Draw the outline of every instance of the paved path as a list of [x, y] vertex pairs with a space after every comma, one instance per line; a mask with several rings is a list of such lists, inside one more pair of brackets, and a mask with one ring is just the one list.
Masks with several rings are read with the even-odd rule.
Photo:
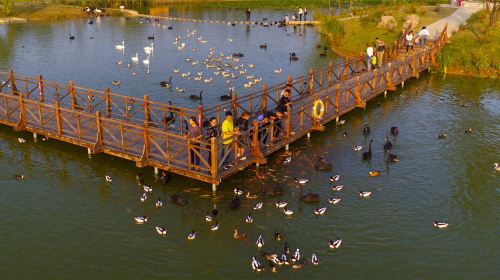
[[461, 24], [465, 24], [467, 20], [472, 14], [477, 12], [483, 8], [483, 4], [479, 2], [465, 2], [464, 0], [462, 7], [458, 8], [453, 14], [445, 18], [439, 20], [427, 26], [430, 33], [430, 39], [433, 40], [437, 39], [439, 32], [441, 32], [446, 24], [448, 24], [448, 37], [450, 37], [454, 32], [458, 30]]

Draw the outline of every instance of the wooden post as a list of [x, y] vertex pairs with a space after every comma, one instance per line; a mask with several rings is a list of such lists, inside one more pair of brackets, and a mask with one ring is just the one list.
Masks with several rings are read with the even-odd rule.
[[26, 113], [24, 101], [23, 95], [21, 92], [19, 95], [20, 117], [20, 119], [17, 126], [19, 128], [24, 128], [26, 124]]
[[404, 81], [406, 78], [406, 73], [405, 60], [405, 56], [404, 56], [401, 58], [402, 62], [400, 67], [400, 73], [402, 73], [401, 79]]
[[287, 114], [285, 124], [286, 128], [285, 126], [286, 131], [285, 131], [287, 139], [288, 138], [290, 138], [291, 130], [291, 111], [289, 106], [287, 106]]
[[270, 143], [268, 144], [273, 145], [274, 139], [274, 117], [271, 117], [270, 122]]
[[309, 94], [312, 94], [313, 89], [314, 75], [314, 70], [312, 67], [310, 70], [310, 77], [308, 86]]
[[320, 70], [320, 79], [319, 77], [320, 80], [319, 81], [321, 89], [323, 89], [323, 84], [324, 86], [323, 81], [323, 70]]
[[146, 126], [149, 126], [150, 119], [149, 106], [149, 99], [148, 95], [144, 95], [144, 110]]
[[254, 160], [257, 165], [266, 163], [266, 162], [262, 153], [260, 149], [258, 137], [259, 129], [257, 120], [254, 120], [253, 123], [254, 131], [253, 129], [252, 149], [252, 155], [254, 158]]
[[374, 69], [373, 72], [374, 76], [372, 82], [372, 94], [378, 92], [376, 91], [377, 83], [378, 73], [378, 69]]
[[82, 136], [81, 131], [81, 122], [80, 113], [76, 113], [77, 125], [77, 134], [79, 139], [81, 139]]
[[13, 70], [11, 69], [9, 72], [9, 78], [11, 85], [11, 93], [12, 95], [16, 95], [18, 94], [17, 89], [15, 82], [15, 79]]
[[330, 83], [332, 82], [333, 71], [333, 67], [332, 62], [330, 62], [328, 68], [328, 73], [327, 82]]
[[218, 167], [217, 158], [218, 153], [217, 150], [217, 139], [216, 137], [212, 137], [211, 140], [211, 147], [210, 151], [211, 155], [211, 174], [214, 179], [217, 177], [217, 171]]
[[341, 96], [340, 89], [340, 83], [337, 83], [336, 90], [336, 98], [335, 103], [336, 101], [336, 113], [338, 114], [340, 111], [340, 94]]
[[111, 111], [110, 94], [110, 88], [106, 88], [105, 91], [105, 100], [106, 112], [106, 116], [107, 118], [111, 117]]
[[253, 95], [251, 95], [249, 101], [249, 112], [253, 112]]
[[300, 130], [302, 133], [303, 127], [303, 118], [304, 112], [304, 108], [302, 105], [301, 110], [299, 114], [300, 114]]
[[412, 60], [412, 76], [416, 78], [420, 77], [419, 76], [418, 70], [417, 67], [416, 59], [415, 55], [413, 55]]
[[324, 103], [325, 107], [325, 114], [324, 112], [325, 118], [328, 114], [329, 101], [329, 97], [328, 94], [325, 98], [325, 105]]
[[75, 94], [74, 84], [73, 81], [70, 81], [69, 83], [69, 87], [71, 102], [71, 107], [73, 111], [75, 108], [76, 103]]
[[238, 114], [237, 113], [238, 110], [237, 109], [238, 105], [237, 100], [237, 93], [235, 92], [233, 92], [232, 107], [233, 114], [234, 118], [237, 118]]
[[267, 106], [267, 98], [268, 94], [267, 89], [267, 83], [264, 83], [263, 85], [263, 89], [262, 104], [261, 109], [263, 113], [266, 110]]
[[96, 111], [96, 123], [97, 133], [96, 146], [101, 146], [103, 143], [102, 124], [101, 115], [100, 111]]
[[389, 90], [395, 90], [395, 88], [392, 80], [391, 73], [393, 71], [392, 64], [390, 63], [388, 63], [387, 73], [386, 82], [386, 89]]
[[44, 85], [42, 75], [39, 75], [38, 78], [39, 93], [40, 97], [40, 102], [44, 102]]
[[44, 127], [43, 122], [43, 116], [41, 103], [38, 103], [38, 107], [39, 123], [41, 129], [45, 128]]
[[199, 105], [198, 106], [198, 124], [201, 129], [203, 129], [203, 108], [201, 104]]
[[62, 122], [60, 114], [60, 105], [58, 100], [56, 100], [55, 107], [56, 120], [57, 126], [57, 132], [58, 136], [61, 136], [62, 134]]
[[291, 86], [293, 82], [293, 79], [291, 75], [288, 75], [287, 84], [288, 85], [290, 85]]
[[129, 119], [127, 118], [131, 117], [129, 115], [129, 101], [128, 97], [125, 97], [125, 118]]
[[148, 121], [145, 121], [144, 124], [143, 132], [144, 142], [144, 152], [143, 156], [144, 156], [146, 160], [149, 160], [150, 156], [149, 135], [148, 130], [148, 125], [149, 127]]

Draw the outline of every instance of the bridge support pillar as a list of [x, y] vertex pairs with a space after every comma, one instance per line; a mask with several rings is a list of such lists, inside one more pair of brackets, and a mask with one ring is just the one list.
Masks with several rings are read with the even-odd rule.
[[307, 135], [308, 140], [311, 136], [311, 133], [309, 131], [307, 134]]
[[215, 194], [217, 190], [217, 185], [216, 184], [212, 184], [212, 190], [213, 194]]
[[33, 133], [34, 142], [36, 143], [37, 141], [37, 133]]
[[404, 82], [403, 80], [401, 84], [402, 88], [404, 87]]
[[89, 156], [93, 155], [92, 154], [91, 148], [88, 148], [87, 151]]
[[385, 90], [384, 93], [384, 98], [388, 97], [387, 96], [387, 90]]
[[259, 167], [261, 165], [259, 164], [261, 163], [257, 162], [255, 163], [256, 167]]
[[159, 170], [158, 167], [154, 167], [154, 174], [157, 175], [159, 174]]
[[285, 146], [285, 150], [288, 151], [289, 151], [289, 144], [286, 144]]

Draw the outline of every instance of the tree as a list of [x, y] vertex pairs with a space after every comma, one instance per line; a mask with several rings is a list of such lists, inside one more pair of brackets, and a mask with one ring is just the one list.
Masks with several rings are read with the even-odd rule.
[[1, 0], [1, 5], [2, 3], [4, 13], [8, 15], [12, 14], [11, 13], [13, 2], [13, 0]]
[[483, 0], [486, 12], [488, 16], [488, 23], [487, 30], [488, 30], [496, 25], [496, 22], [498, 18], [498, 13], [500, 9], [500, 0]]

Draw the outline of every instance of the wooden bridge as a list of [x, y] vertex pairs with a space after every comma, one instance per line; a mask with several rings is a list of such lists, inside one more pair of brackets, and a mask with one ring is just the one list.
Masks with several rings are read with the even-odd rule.
[[[385, 61], [389, 62], [374, 71], [366, 71], [365, 58], [361, 56], [318, 70], [311, 69], [307, 75], [295, 78], [289, 77], [286, 82], [269, 87], [264, 83], [262, 90], [240, 97], [234, 94], [232, 100], [207, 108], [188, 109], [151, 101], [145, 96], [141, 99], [111, 93], [109, 89], [98, 91], [75, 86], [72, 82], [64, 85], [46, 81], [41, 77], [33, 78], [16, 76], [12, 70], [8, 73], [0, 72], [0, 123], [13, 127], [17, 131], [28, 131], [33, 133], [35, 138], [41, 135], [87, 148], [89, 154], [104, 153], [136, 162], [137, 167], [153, 166], [156, 173], [160, 169], [210, 183], [215, 191], [218, 184], [225, 178], [252, 164], [264, 164], [267, 156], [297, 140], [314, 131], [324, 130], [323, 125], [356, 108], [365, 108], [366, 102], [381, 94], [396, 89], [396, 85], [400, 84], [435, 65], [438, 53], [447, 41], [446, 26], [435, 42], [423, 49], [418, 49], [410, 55], [400, 55], [401, 38], [385, 51]], [[230, 153], [221, 154], [222, 142], [220, 137], [209, 140], [187, 140], [184, 122], [191, 116], [197, 116], [201, 123], [215, 116], [221, 125], [225, 111], [232, 111], [234, 117], [245, 110], [254, 116], [275, 108], [279, 101], [281, 91], [286, 84], [291, 85], [293, 106], [281, 120], [271, 118], [269, 125], [263, 126], [254, 119], [249, 130], [234, 136], [231, 146], [232, 157], [227, 159], [233, 166], [224, 170], [222, 163]], [[324, 114], [320, 120], [312, 115], [313, 103], [320, 99], [324, 105]], [[236, 155], [237, 145], [245, 147], [246, 160], [237, 160]], [[200, 158], [200, 165], [191, 164], [191, 150]]]

